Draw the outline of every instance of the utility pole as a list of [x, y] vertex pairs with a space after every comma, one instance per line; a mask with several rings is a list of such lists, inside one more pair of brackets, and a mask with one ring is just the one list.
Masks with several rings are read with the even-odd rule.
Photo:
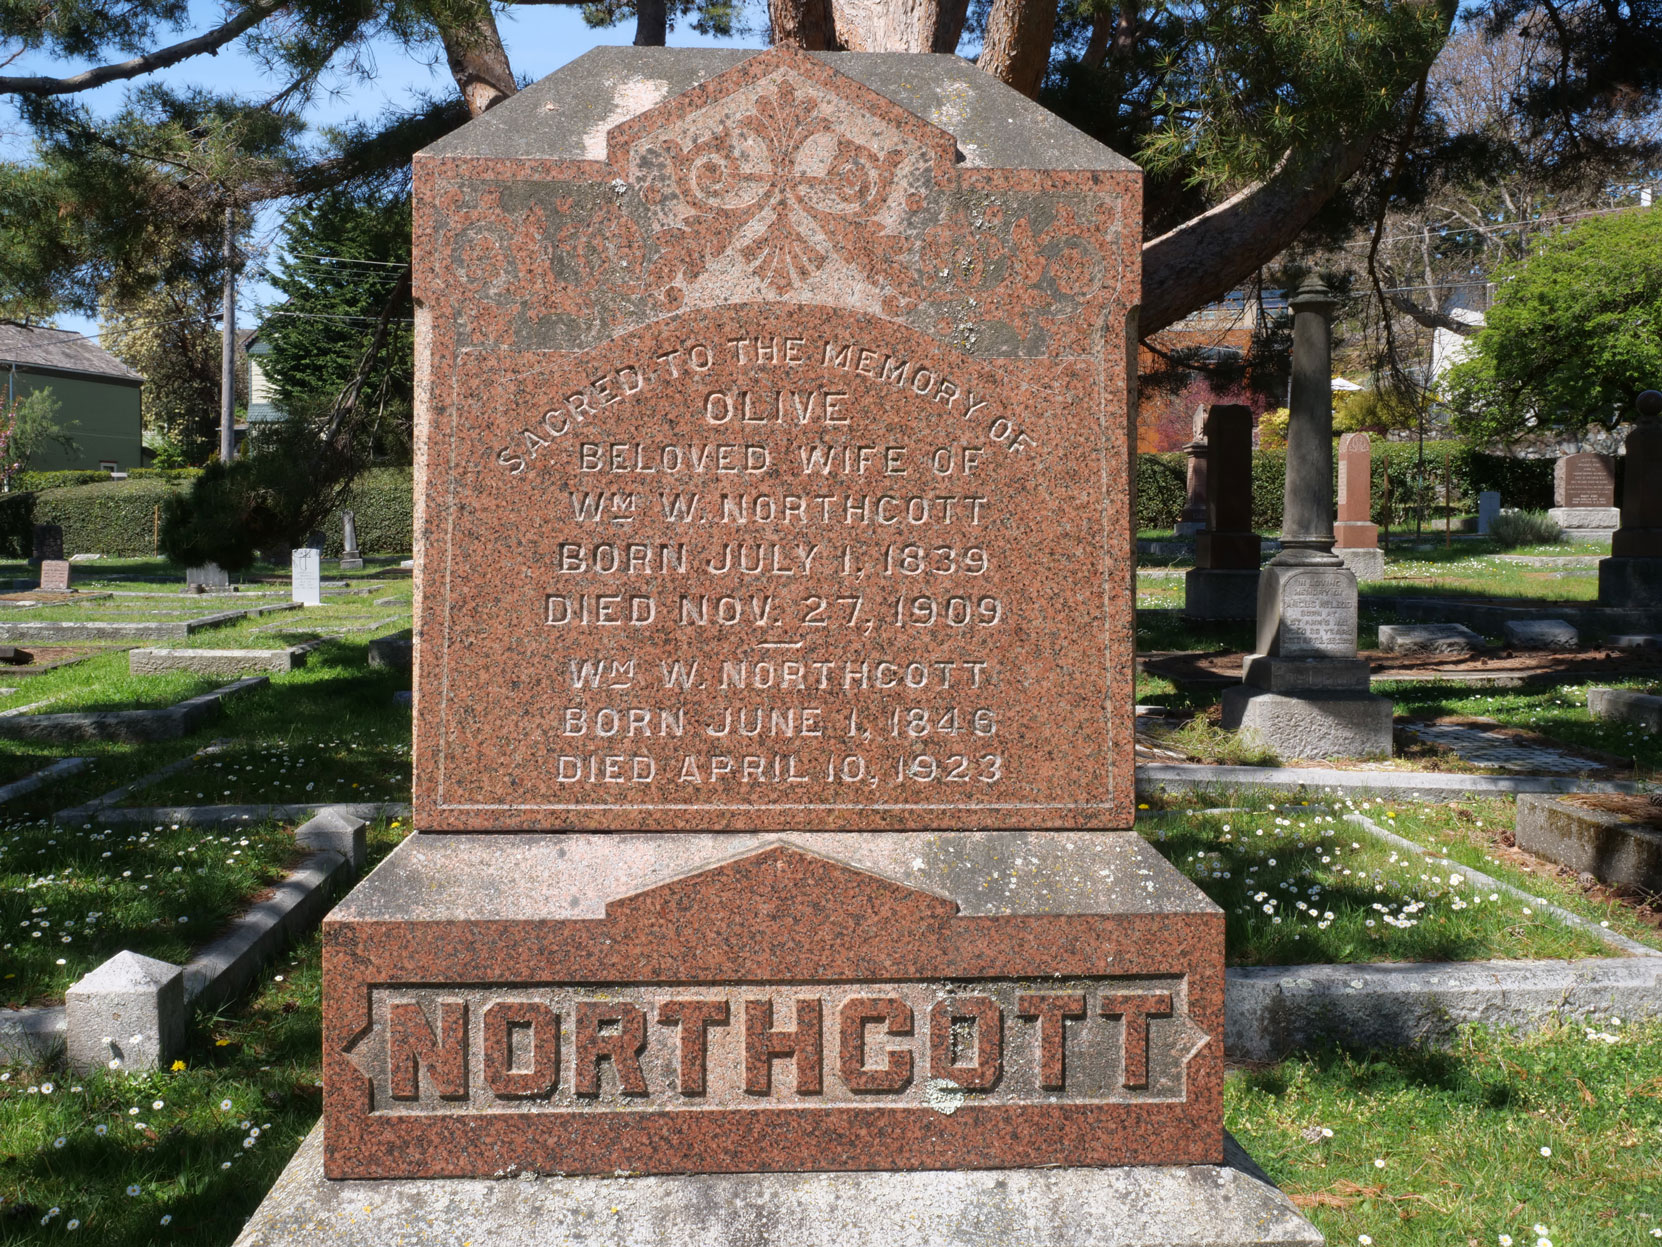
[[234, 408], [236, 386], [235, 369], [236, 326], [235, 319], [236, 286], [234, 224], [235, 217], [233, 204], [227, 199], [224, 216], [223, 242], [222, 369], [220, 458], [228, 464], [235, 454]]

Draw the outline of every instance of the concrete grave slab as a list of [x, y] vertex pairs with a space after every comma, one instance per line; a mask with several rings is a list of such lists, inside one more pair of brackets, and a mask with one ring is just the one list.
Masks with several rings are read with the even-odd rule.
[[1605, 688], [1593, 688], [1588, 691], [1589, 712], [1596, 718], [1609, 721], [1633, 723], [1654, 732], [1662, 732], [1662, 696], [1651, 695], [1632, 690]]
[[1559, 619], [1536, 619], [1532, 620], [1508, 620], [1503, 627], [1503, 634], [1506, 644], [1515, 648], [1564, 650], [1580, 648], [1580, 636], [1578, 630], [1569, 622]]
[[1379, 648], [1382, 652], [1398, 654], [1439, 654], [1462, 655], [1478, 652], [1485, 648], [1482, 637], [1460, 624], [1389, 624], [1378, 627]]
[[129, 674], [151, 674], [181, 670], [217, 676], [230, 676], [252, 671], [282, 673], [304, 666], [310, 646], [295, 646], [279, 650], [174, 649], [141, 648], [129, 651]]

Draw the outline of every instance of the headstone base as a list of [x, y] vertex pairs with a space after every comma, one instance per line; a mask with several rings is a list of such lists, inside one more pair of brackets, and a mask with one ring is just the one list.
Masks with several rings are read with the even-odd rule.
[[1376, 547], [1366, 548], [1337, 548], [1333, 550], [1353, 573], [1359, 582], [1377, 582], [1385, 579], [1385, 559], [1383, 550]]
[[1621, 514], [1619, 509], [1614, 507], [1555, 507], [1548, 510], [1548, 515], [1565, 530], [1580, 535], [1611, 534], [1621, 525]]
[[1606, 606], [1662, 609], [1662, 558], [1611, 557], [1599, 562], [1599, 603]]
[[1246, 686], [1271, 692], [1296, 694], [1313, 693], [1327, 694], [1345, 692], [1364, 694], [1368, 692], [1370, 681], [1370, 664], [1362, 658], [1336, 659], [1287, 659], [1256, 654], [1247, 656], [1243, 663], [1243, 682]]
[[364, 560], [360, 557], [342, 557], [339, 561], [339, 569], [343, 571], [361, 570], [364, 566]]
[[1256, 569], [1218, 569], [1196, 568], [1188, 571], [1185, 577], [1185, 602], [1183, 613], [1188, 618], [1202, 620], [1251, 620], [1256, 618], [1258, 590], [1260, 572]]
[[1205, 521], [1180, 521], [1174, 525], [1174, 536], [1181, 537], [1192, 537], [1205, 530], [1206, 526]]
[[1085, 1239], [1104, 1247], [1315, 1247], [1326, 1240], [1227, 1135], [1224, 1165], [567, 1178], [334, 1181], [324, 1178], [322, 1125], [308, 1137], [240, 1234], [234, 1247], [434, 1247], [469, 1242], [497, 1247], [632, 1247], [673, 1242], [678, 1247], [730, 1247], [734, 1244], [776, 1244], [780, 1247], [980, 1247], [1007, 1242], [1032, 1247], [1072, 1247]]
[[1393, 703], [1387, 698], [1351, 692], [1327, 694], [1315, 693], [1291, 695], [1237, 685], [1224, 691], [1222, 727], [1248, 734], [1284, 760], [1391, 756]]

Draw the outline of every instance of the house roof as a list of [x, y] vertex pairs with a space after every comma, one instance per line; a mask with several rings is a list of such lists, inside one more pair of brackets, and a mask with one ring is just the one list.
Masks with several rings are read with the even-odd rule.
[[93, 341], [72, 331], [0, 322], [0, 368], [13, 364], [21, 368], [34, 368], [104, 377], [124, 382], [143, 382], [143, 377]]

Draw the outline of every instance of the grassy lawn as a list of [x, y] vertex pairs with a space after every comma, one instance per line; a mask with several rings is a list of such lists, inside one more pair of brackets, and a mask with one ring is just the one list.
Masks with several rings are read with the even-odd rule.
[[[1214, 814], [1190, 809], [1174, 817], [1140, 822], [1137, 830], [1225, 911], [1227, 960], [1235, 965], [1590, 957], [1616, 955], [1611, 947], [1588, 933], [1571, 929], [1514, 897], [1477, 887], [1457, 871], [1391, 846], [1342, 816], [1356, 810], [1429, 849], [1444, 850], [1448, 839], [1434, 832], [1466, 822], [1441, 807], [1415, 803], [1336, 800], [1331, 805], [1231, 796], [1238, 809]], [[1609, 921], [1624, 934], [1662, 944], [1633, 910], [1612, 902], [1601, 906], [1555, 878], [1526, 874], [1481, 853], [1481, 826], [1459, 833], [1470, 853], [1467, 864], [1596, 921]], [[1469, 822], [1489, 825], [1491, 835], [1510, 828], [1510, 802], [1489, 802]]]
[[1225, 1085], [1225, 1120], [1229, 1129], [1335, 1245], [1376, 1243], [1379, 1247], [1536, 1246], [1541, 1238], [1561, 1247], [1615, 1247], [1662, 1239], [1662, 1024], [1605, 1017], [1592, 1026], [1569, 1025], [1524, 1037], [1468, 1028], [1450, 1050], [1326, 1051], [1231, 1075]]
[[[1498, 558], [1491, 542], [1457, 542], [1451, 550], [1423, 550], [1387, 556], [1385, 581], [1361, 584], [1360, 591], [1364, 601], [1371, 596], [1465, 596], [1506, 598], [1533, 598], [1583, 603], [1597, 599], [1597, 566], [1535, 567]], [[1567, 546], [1551, 548], [1553, 555], [1586, 554], [1592, 551]]]

